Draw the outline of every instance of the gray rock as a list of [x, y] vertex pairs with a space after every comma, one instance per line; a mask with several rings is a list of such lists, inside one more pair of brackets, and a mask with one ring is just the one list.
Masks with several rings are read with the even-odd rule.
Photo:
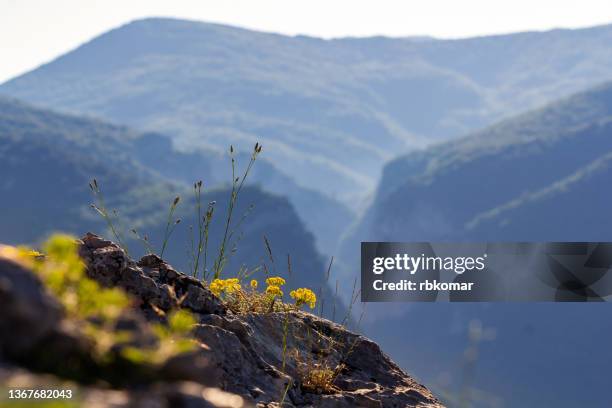
[[[52, 375], [35, 373], [0, 362], [0, 384], [8, 388], [46, 389], [71, 390], [73, 397], [64, 401], [71, 402], [70, 406], [81, 406], [91, 408], [232, 408], [248, 408], [252, 405], [239, 396], [223, 391], [218, 388], [185, 381], [175, 382], [157, 383], [146, 389], [125, 389], [121, 390], [106, 388], [99, 386], [78, 384], [72, 381], [67, 381]], [[5, 400], [6, 396], [0, 395], [0, 406], [9, 405], [10, 400]]]
[[[193, 407], [247, 406], [272, 407], [289, 406], [302, 407], [442, 407], [441, 403], [427, 389], [405, 373], [371, 340], [347, 330], [340, 325], [294, 309], [286, 312], [235, 314], [226, 308], [220, 300], [199, 281], [176, 270], [155, 255], [147, 255], [137, 263], [131, 261], [120, 247], [92, 234], [86, 234], [80, 246], [80, 253], [86, 264], [88, 276], [105, 286], [120, 286], [133, 296], [139, 306], [117, 324], [121, 329], [144, 333], [139, 342], [145, 342], [149, 324], [146, 320], [163, 321], [158, 312], [183, 307], [194, 313], [198, 321], [193, 334], [200, 343], [199, 350], [169, 359], [157, 375], [158, 381], [138, 391], [127, 389], [111, 395], [110, 390], [92, 389], [89, 397], [119, 395], [124, 399], [126, 406]], [[9, 318], [0, 319], [0, 328], [17, 327], [13, 334], [0, 334], [0, 344], [18, 345], [18, 340], [32, 332], [33, 340], [62, 324], [61, 312], [31, 273], [18, 265], [0, 264], [0, 305], [11, 311]], [[318, 365], [327, 368], [335, 373], [332, 385], [324, 389], [305, 386], [305, 373]], [[39, 315], [45, 316], [45, 324], [40, 324]], [[49, 353], [62, 348], [57, 343]], [[211, 402], [214, 396], [220, 396], [217, 402]], [[26, 348], [37, 347], [31, 342]]]
[[117, 245], [88, 232], [82, 239], [79, 254], [86, 262], [88, 276], [94, 279], [104, 286], [119, 286], [143, 302], [144, 307], [152, 305], [162, 310], [167, 311], [179, 305], [198, 313], [208, 313], [223, 314], [227, 311], [224, 305], [198, 280], [178, 272], [156, 255], [147, 255], [136, 264], [128, 258], [124, 250]]
[[47, 294], [39, 280], [22, 265], [14, 259], [0, 256], [0, 334], [0, 353], [14, 355], [19, 355], [27, 352], [57, 329], [62, 316], [61, 308], [55, 299]]

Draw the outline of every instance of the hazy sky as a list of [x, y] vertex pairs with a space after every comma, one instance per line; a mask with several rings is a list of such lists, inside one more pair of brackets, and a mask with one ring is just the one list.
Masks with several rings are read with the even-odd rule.
[[0, 82], [46, 62], [107, 30], [137, 18], [153, 16], [169, 16], [224, 23], [261, 30], [292, 34], [305, 34], [324, 37], [383, 35], [394, 36], [423, 35], [451, 38], [529, 30], [540, 30], [558, 27], [582, 27], [612, 22], [612, 0], [604, 0], [367, 0], [188, 0], [0, 0]]

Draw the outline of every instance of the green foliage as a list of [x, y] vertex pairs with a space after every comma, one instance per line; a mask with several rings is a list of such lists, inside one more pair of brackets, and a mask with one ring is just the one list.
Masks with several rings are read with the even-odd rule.
[[65, 235], [53, 235], [42, 248], [46, 256], [34, 260], [34, 269], [41, 278], [43, 282], [58, 299], [64, 307], [69, 316], [86, 322], [86, 326], [95, 324], [88, 322], [93, 319], [102, 319], [104, 323], [111, 322], [119, 317], [130, 304], [130, 300], [124, 292], [117, 288], [102, 288], [97, 283], [86, 276], [84, 265], [77, 252], [77, 244], [75, 238]]
[[122, 355], [129, 360], [135, 363], [144, 364], [161, 364], [171, 357], [194, 350], [196, 346], [196, 342], [190, 337], [192, 328], [197, 323], [192, 314], [182, 309], [170, 313], [168, 317], [168, 324], [155, 324], [152, 328], [157, 337], [158, 341], [157, 347], [149, 348], [125, 347], [122, 351]]
[[147, 346], [133, 346], [135, 333], [116, 330], [118, 319], [130, 312], [132, 301], [125, 292], [118, 288], [103, 288], [95, 281], [87, 277], [84, 264], [78, 255], [76, 238], [59, 234], [51, 237], [43, 246], [44, 256], [32, 257], [32, 253], [26, 249], [21, 249], [21, 258], [31, 266], [51, 293], [56, 297], [64, 308], [68, 318], [77, 322], [83, 334], [87, 336], [94, 346], [95, 359], [102, 363], [110, 363], [116, 356], [112, 350], [119, 348], [121, 356], [137, 364], [157, 365], [176, 355], [193, 350], [196, 344], [190, 335], [191, 329], [196, 322], [192, 314], [184, 310], [172, 311], [167, 318], [167, 323], [151, 324], [151, 331], [155, 338], [154, 344]]

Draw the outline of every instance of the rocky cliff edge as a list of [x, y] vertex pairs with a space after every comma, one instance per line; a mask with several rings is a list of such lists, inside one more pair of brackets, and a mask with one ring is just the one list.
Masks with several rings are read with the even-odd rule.
[[[132, 308], [113, 329], [136, 332], [136, 342], [146, 342], [147, 326], [163, 320], [163, 314], [177, 308], [190, 310], [197, 320], [192, 334], [199, 344], [196, 350], [173, 357], [161, 364], [142, 367], [101, 366], [92, 356], [91, 344], [66, 316], [62, 307], [27, 266], [10, 257], [10, 251], [0, 251], [0, 383], [6, 388], [71, 388], [83, 406], [94, 407], [293, 407], [443, 407], [427, 389], [401, 370], [374, 342], [332, 322], [301, 311], [235, 314], [200, 281], [177, 271], [157, 256], [149, 254], [136, 263], [118, 246], [91, 233], [78, 242], [79, 254], [85, 263], [87, 275], [103, 287], [120, 287], [135, 299]], [[303, 383], [305, 366], [315, 367], [322, 358], [334, 371], [333, 385], [327, 389], [306, 388]]]

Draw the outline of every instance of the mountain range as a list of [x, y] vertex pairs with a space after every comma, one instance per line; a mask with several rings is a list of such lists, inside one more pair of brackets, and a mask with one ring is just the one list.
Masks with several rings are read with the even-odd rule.
[[[214, 200], [224, 209], [230, 168], [225, 152], [230, 143], [237, 147], [239, 164], [244, 167], [252, 144], [262, 142], [265, 151], [241, 200], [240, 214], [254, 201], [259, 213], [248, 217], [233, 270], [241, 263], [266, 263], [263, 234], [273, 246], [278, 269], [284, 266], [286, 253], [291, 253], [297, 281], [306, 286], [323, 281], [323, 254], [333, 254], [342, 236], [336, 267], [345, 281], [358, 276], [359, 241], [610, 240], [612, 196], [606, 186], [611, 177], [612, 143], [612, 25], [578, 30], [555, 30], [456, 40], [373, 37], [326, 40], [301, 36], [291, 37], [199, 22], [155, 18], [135, 21], [104, 34], [41, 67], [0, 85], [0, 93], [24, 100], [0, 99], [0, 157], [5, 164], [0, 190], [6, 199], [0, 213], [0, 241], [17, 242], [37, 240], [42, 233], [59, 228], [81, 233], [85, 229], [101, 230], [105, 226], [87, 212], [89, 177], [97, 176], [111, 203], [159, 244], [169, 204], [175, 194], [190, 196], [190, 184], [201, 178], [209, 188], [204, 201]], [[542, 406], [601, 406], [607, 399], [607, 369], [612, 361], [607, 349], [612, 332], [609, 306], [603, 304], [398, 304], [370, 306], [364, 330], [441, 396], [462, 386], [470, 390], [473, 407]], [[465, 362], [470, 326], [490, 328], [494, 336], [479, 346], [473, 384], [461, 383], [470, 367]], [[185, 221], [168, 251], [171, 262], [186, 270]], [[189, 220], [188, 199], [176, 216]], [[449, 395], [449, 406], [460, 404]]]
[[[359, 268], [359, 241], [495, 242], [500, 241], [611, 241], [612, 219], [609, 214], [612, 203], [612, 192], [606, 187], [612, 177], [612, 83], [606, 83], [534, 110], [505, 120], [472, 134], [399, 157], [386, 166], [373, 202], [360, 221], [345, 237], [340, 254], [346, 275], [352, 276]], [[373, 316], [365, 331], [383, 342], [392, 355], [401, 355], [401, 365], [416, 367], [428, 384], [451, 388], [460, 386], [452, 379], [458, 371], [447, 364], [431, 365], [432, 359], [455, 360], [466, 370], [470, 369], [463, 356], [468, 345], [468, 328], [473, 321], [488, 327], [496, 333], [494, 340], [480, 344], [475, 381], [485, 392], [477, 406], [557, 406], [598, 405], [603, 399], [603, 384], [599, 381], [612, 357], [605, 344], [612, 336], [609, 304], [434, 304], [374, 305], [370, 310]], [[574, 393], [556, 393], [560, 390], [577, 386], [589, 390], [589, 403]]]
[[389, 163], [385, 168], [376, 196], [376, 200], [362, 220], [359, 234], [371, 240], [467, 240], [560, 241], [573, 240], [596, 241], [609, 239], [612, 223], [605, 210], [612, 202], [612, 196], [604, 186], [611, 175], [609, 167], [612, 148], [612, 83], [607, 83], [505, 121], [462, 138], [403, 156]]
[[[162, 163], [157, 158], [144, 154], [142, 146], [162, 143], [160, 135], [136, 132], [124, 127], [33, 107], [12, 99], [0, 98], [0, 160], [3, 164], [0, 192], [3, 198], [0, 208], [0, 242], [16, 244], [36, 244], [52, 232], [59, 231], [80, 235], [88, 230], [113, 237], [104, 221], [88, 204], [97, 201], [87, 185], [95, 178], [108, 210], [117, 209], [119, 217], [115, 224], [133, 254], [143, 253], [140, 243], [128, 230], [135, 228], [142, 236], [146, 234], [157, 252], [162, 245], [169, 208], [174, 196], [182, 197], [174, 217], [182, 220], [169, 240], [166, 256], [186, 271], [190, 271], [190, 225], [196, 229], [194, 191], [172, 173], [188, 163], [189, 156], [167, 149], [162, 161], [173, 171], [162, 172], [158, 166]], [[226, 269], [234, 275], [243, 265], [251, 269], [266, 263], [270, 273], [284, 274], [292, 286], [324, 287], [325, 275], [324, 259], [317, 251], [312, 233], [308, 232], [287, 198], [269, 193], [256, 186], [246, 185], [238, 197], [233, 223], [234, 237], [228, 245]], [[204, 207], [215, 201], [215, 213], [210, 227], [209, 270], [217, 253], [224, 230], [230, 189], [226, 186], [209, 189], [206, 185], [201, 199]], [[275, 261], [271, 263], [264, 237], [268, 240]], [[287, 256], [291, 261], [291, 276], [287, 276]]]
[[299, 184], [340, 199], [354, 208], [363, 208], [363, 198], [374, 188], [384, 162], [415, 147], [465, 134], [509, 115], [532, 108], [612, 78], [612, 54], [607, 50], [612, 37], [611, 25], [579, 30], [558, 30], [456, 40], [372, 37], [328, 40], [302, 36], [290, 37], [207, 23], [161, 18], [138, 20], [105, 33], [53, 61], [0, 86], [0, 92], [33, 103], [75, 113], [93, 115], [144, 130], [158, 131], [171, 136], [175, 146], [186, 151], [198, 147], [223, 150], [230, 144], [251, 146], [258, 141], [269, 148], [268, 160]]

